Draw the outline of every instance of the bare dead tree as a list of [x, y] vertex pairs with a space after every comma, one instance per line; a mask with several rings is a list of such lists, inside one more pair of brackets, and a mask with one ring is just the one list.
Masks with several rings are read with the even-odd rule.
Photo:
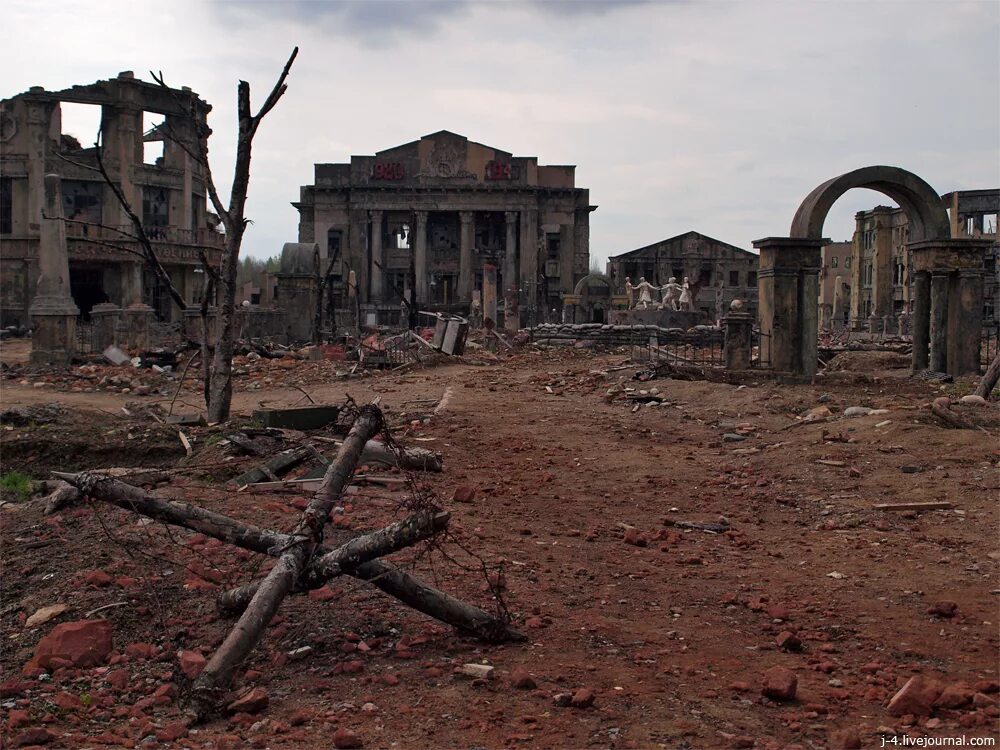
[[[189, 110], [189, 120], [197, 135], [197, 150], [188, 153], [203, 166], [209, 198], [225, 229], [225, 243], [218, 282], [221, 298], [214, 355], [211, 368], [208, 401], [208, 420], [214, 422], [222, 422], [229, 418], [232, 395], [232, 360], [234, 349], [236, 310], [236, 280], [243, 236], [248, 222], [245, 216], [245, 208], [248, 191], [253, 140], [263, 119], [275, 106], [287, 89], [286, 80], [299, 50], [295, 46], [275, 84], [256, 114], [251, 109], [249, 82], [240, 80], [237, 89], [238, 133], [236, 160], [228, 207], [224, 205], [215, 185], [208, 159], [208, 138], [211, 132], [203, 118], [196, 117], [194, 112]], [[154, 79], [167, 91], [173, 91], [166, 84], [162, 75], [153, 74]], [[180, 144], [184, 141], [174, 135], [169, 127], [163, 130], [165, 135]]]

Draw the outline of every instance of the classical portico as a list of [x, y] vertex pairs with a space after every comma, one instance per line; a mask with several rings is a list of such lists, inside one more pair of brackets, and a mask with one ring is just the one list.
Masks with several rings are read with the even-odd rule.
[[332, 282], [336, 307], [346, 304], [348, 274], [355, 271], [361, 304], [382, 324], [398, 324], [403, 302], [413, 294], [420, 309], [467, 313], [475, 300], [484, 305], [484, 284], [496, 290], [498, 323], [508, 328], [537, 322], [562, 309], [564, 295], [572, 295], [576, 282], [588, 273], [589, 248], [589, 192], [574, 185], [574, 166], [540, 166], [535, 157], [518, 157], [445, 131], [369, 156], [352, 156], [349, 163], [315, 165], [315, 184], [301, 188], [299, 242], [317, 242], [325, 258], [334, 258]]

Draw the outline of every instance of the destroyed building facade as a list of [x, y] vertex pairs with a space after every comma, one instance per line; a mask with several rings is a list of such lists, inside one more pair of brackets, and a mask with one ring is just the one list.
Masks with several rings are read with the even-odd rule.
[[[894, 317], [913, 307], [912, 253], [906, 248], [910, 237], [907, 215], [903, 209], [877, 206], [870, 210], [858, 212], [855, 216], [856, 226], [852, 242], [851, 267], [843, 276], [851, 291], [850, 319], [855, 328], [864, 328], [869, 318]], [[997, 217], [1000, 210], [1000, 189], [957, 191], [948, 193], [940, 198], [950, 218], [952, 239], [992, 239], [993, 243], [983, 259], [983, 322], [995, 325], [1000, 309], [1000, 285], [997, 262], [1000, 251], [1000, 245], [997, 241]]]
[[745, 311], [755, 315], [758, 295], [758, 256], [754, 253], [694, 231], [688, 232], [608, 259], [608, 273], [618, 294], [623, 294], [626, 277], [635, 285], [641, 277], [655, 286], [664, 286], [672, 276], [681, 285], [687, 276], [692, 289], [694, 309], [710, 320], [720, 319], [734, 299], [742, 299]]
[[420, 309], [464, 313], [498, 298], [499, 319], [516, 320], [526, 326], [562, 309], [563, 299], [589, 271], [589, 213], [597, 208], [589, 204], [589, 190], [575, 186], [575, 166], [539, 165], [536, 157], [517, 156], [444, 130], [412, 142], [367, 155], [353, 155], [347, 163], [316, 163], [314, 184], [303, 186], [295, 206], [300, 215], [298, 243], [318, 243], [325, 269], [333, 258], [331, 292], [335, 308], [347, 311], [349, 274], [355, 273], [359, 308], [364, 324], [397, 324], [401, 317], [401, 302], [412, 286]]
[[[188, 88], [172, 89], [136, 79], [128, 70], [114, 78], [51, 92], [39, 86], [0, 102], [0, 311], [4, 325], [29, 325], [29, 310], [39, 278], [39, 250], [45, 191], [44, 175], [56, 173], [60, 177], [72, 299], [85, 317], [101, 303], [123, 308], [149, 306], [160, 321], [179, 321], [179, 311], [153, 273], [144, 267], [130, 236], [134, 231], [127, 215], [95, 167], [95, 147], [84, 148], [76, 138], [63, 132], [61, 102], [99, 106], [102, 129], [102, 159], [110, 176], [142, 220], [159, 259], [187, 303], [200, 303], [203, 286], [201, 252], [215, 265], [219, 263], [224, 238], [216, 229], [218, 222], [207, 208], [203, 167], [194, 157], [196, 140], [190, 114], [203, 122], [212, 108]], [[147, 164], [144, 144], [162, 141], [162, 154]], [[144, 116], [158, 122], [145, 129]]]

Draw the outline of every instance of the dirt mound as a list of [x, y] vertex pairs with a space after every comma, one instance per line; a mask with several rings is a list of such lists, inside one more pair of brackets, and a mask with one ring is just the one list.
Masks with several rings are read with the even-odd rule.
[[846, 351], [838, 354], [827, 365], [827, 371], [839, 371], [869, 373], [878, 371], [909, 368], [911, 364], [910, 356], [894, 352], [878, 351]]

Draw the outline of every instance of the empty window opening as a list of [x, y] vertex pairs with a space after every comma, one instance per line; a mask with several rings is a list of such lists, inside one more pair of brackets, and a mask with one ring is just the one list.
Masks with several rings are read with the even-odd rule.
[[13, 232], [12, 207], [13, 181], [11, 177], [2, 177], [0, 180], [0, 234], [9, 234]]
[[[53, 118], [55, 126], [59, 122], [60, 132], [60, 150], [65, 153], [93, 148], [101, 123], [101, 107], [97, 105], [61, 102], [59, 106], [59, 119]], [[57, 134], [51, 133], [53, 138]]]
[[998, 215], [996, 212], [991, 214], [985, 214], [982, 221], [983, 233], [988, 234], [997, 234], [997, 223]]
[[410, 228], [408, 224], [403, 224], [395, 230], [394, 237], [395, 242], [394, 245], [397, 250], [410, 250]]
[[143, 162], [147, 165], [164, 166], [165, 135], [161, 129], [165, 119], [163, 115], [143, 111]]
[[732, 270], [729, 274], [729, 285], [734, 287], [739, 285], [739, 270]]
[[832, 256], [830, 260], [830, 267], [833, 268], [838, 268], [839, 262], [839, 257], [837, 256]]

